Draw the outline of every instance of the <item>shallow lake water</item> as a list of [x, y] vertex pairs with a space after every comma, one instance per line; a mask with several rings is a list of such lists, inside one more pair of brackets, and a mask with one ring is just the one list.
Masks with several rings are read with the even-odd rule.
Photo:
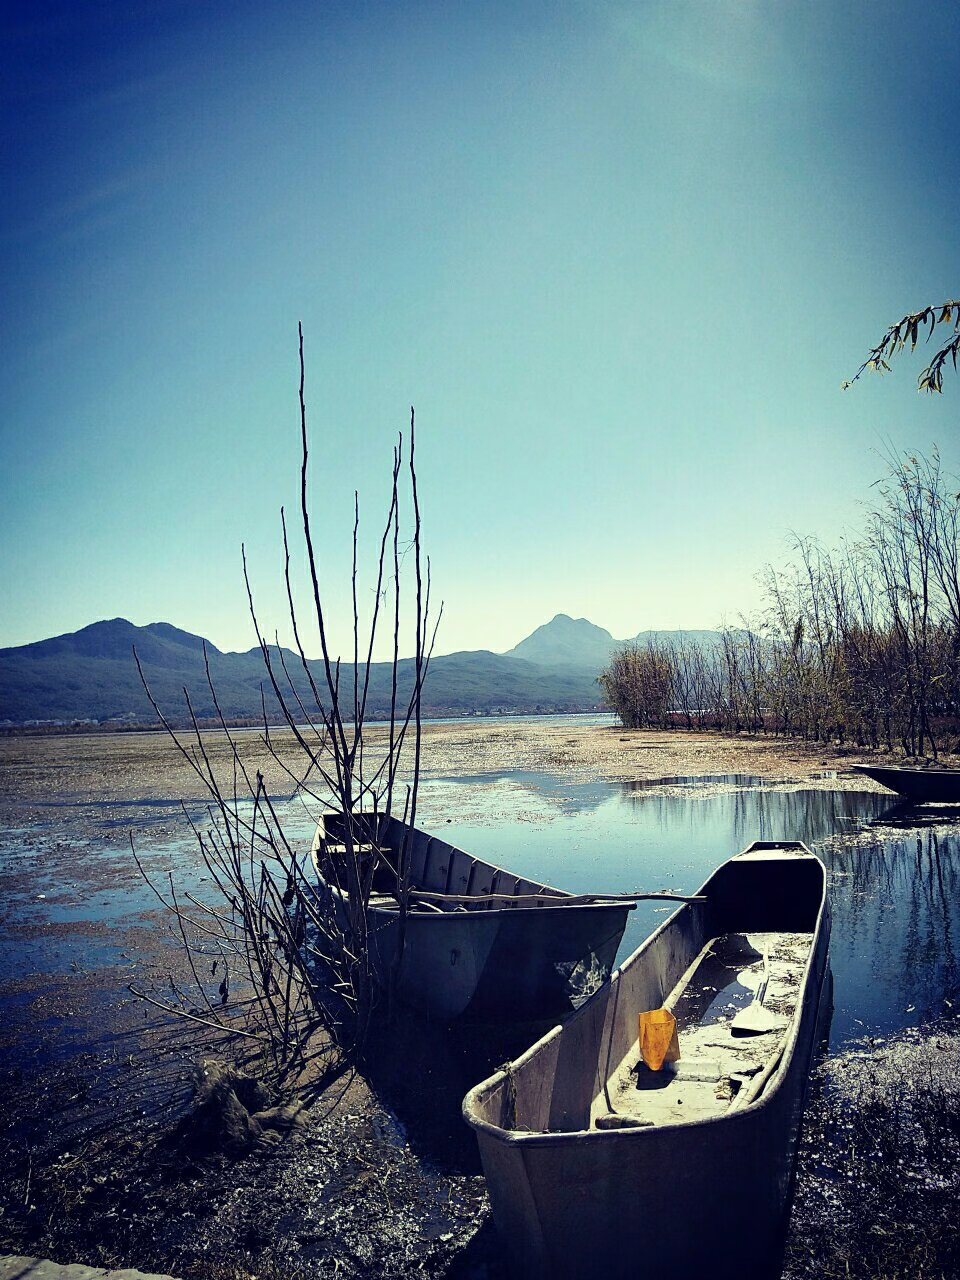
[[[831, 1046], [838, 1050], [854, 1041], [927, 1024], [960, 1009], [960, 812], [937, 806], [898, 811], [893, 798], [874, 793], [786, 788], [743, 774], [661, 779], [658, 784], [575, 780], [547, 773], [514, 771], [423, 781], [416, 823], [453, 843], [504, 867], [575, 892], [695, 891], [717, 865], [755, 840], [800, 839], [815, 850], [827, 864], [833, 916], [831, 960], [835, 983]], [[75, 833], [76, 807], [51, 804], [51, 822], [3, 832], [0, 841], [0, 886], [4, 891], [0, 936], [0, 983], [32, 973], [64, 974], [103, 966], [127, 968], [135, 963], [122, 930], [140, 923], [155, 930], [156, 899], [137, 873], [129, 851], [107, 825], [100, 836]], [[204, 875], [189, 826], [177, 817], [161, 834], [146, 803], [129, 821], [148, 866], [162, 888], [167, 867], [204, 894]], [[674, 909], [666, 903], [640, 903], [630, 914], [619, 956], [623, 960]], [[315, 806], [275, 797], [289, 838], [307, 845], [315, 823]]]
[[[755, 840], [802, 840], [823, 858], [828, 870], [833, 919], [831, 961], [834, 977], [834, 1007], [830, 1043], [835, 1051], [867, 1036], [880, 1036], [928, 1023], [960, 1009], [960, 968], [956, 952], [960, 933], [960, 839], [956, 810], [899, 810], [891, 797], [850, 791], [776, 789], [744, 775], [664, 780], [671, 794], [623, 783], [580, 783], [540, 774], [508, 773], [494, 777], [439, 780], [423, 786], [419, 823], [452, 843], [505, 867], [575, 892], [695, 891], [717, 865]], [[631, 914], [618, 958], [624, 959], [674, 908], [657, 902], [640, 904]]]

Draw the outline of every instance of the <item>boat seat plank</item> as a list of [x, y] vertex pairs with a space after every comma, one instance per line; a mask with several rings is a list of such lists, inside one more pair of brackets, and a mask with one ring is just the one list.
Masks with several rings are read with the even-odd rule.
[[[374, 854], [379, 855], [389, 852], [388, 847], [369, 842], [354, 842], [353, 849], [356, 854]], [[337, 856], [346, 856], [347, 852], [346, 842], [328, 839], [321, 842], [321, 847], [327, 854]]]

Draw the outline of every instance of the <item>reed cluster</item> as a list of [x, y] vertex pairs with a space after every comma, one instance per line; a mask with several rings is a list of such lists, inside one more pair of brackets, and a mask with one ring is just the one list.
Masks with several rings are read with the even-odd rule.
[[608, 704], [628, 728], [710, 727], [733, 732], [768, 732], [933, 757], [955, 745], [960, 719], [960, 482], [944, 475], [938, 454], [891, 459], [888, 475], [876, 485], [861, 536], [829, 551], [812, 538], [798, 536], [791, 564], [763, 570], [764, 603], [758, 617], [720, 631], [718, 645], [653, 643], [621, 647], [598, 679]]

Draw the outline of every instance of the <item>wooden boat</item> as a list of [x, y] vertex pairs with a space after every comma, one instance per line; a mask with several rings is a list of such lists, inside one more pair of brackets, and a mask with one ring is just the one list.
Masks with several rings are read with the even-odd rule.
[[857, 765], [852, 768], [915, 803], [943, 803], [960, 804], [960, 770], [943, 770], [888, 766], [875, 766]]
[[[495, 1221], [512, 1269], [523, 1277], [632, 1277], [640, 1273], [673, 1279], [779, 1275], [801, 1115], [811, 1060], [831, 1001], [828, 956], [830, 921], [824, 865], [800, 843], [755, 844], [720, 867], [699, 891], [705, 901], [681, 907], [579, 1009], [522, 1055], [466, 1094], [462, 1112], [478, 1139]], [[643, 1065], [638, 1045], [638, 1014], [663, 1006], [676, 1014], [681, 1059], [655, 1072]]]
[[[431, 1017], [445, 1020], [494, 1017], [512, 1021], [557, 1017], [569, 1012], [608, 979], [633, 901], [578, 896], [503, 870], [391, 816], [355, 813], [350, 822], [350, 835], [367, 867], [373, 858], [372, 886], [366, 915], [373, 963], [382, 975], [395, 975], [398, 998]], [[348, 824], [342, 814], [328, 813], [321, 817], [313, 843], [312, 856], [322, 886], [336, 897], [338, 909], [346, 910], [344, 863]], [[401, 921], [397, 870], [406, 866], [408, 911]]]

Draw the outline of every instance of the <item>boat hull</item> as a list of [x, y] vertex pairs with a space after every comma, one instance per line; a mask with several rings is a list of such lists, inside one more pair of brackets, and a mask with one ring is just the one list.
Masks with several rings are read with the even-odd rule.
[[395, 987], [399, 998], [429, 1016], [446, 1020], [463, 1017], [483, 1019], [503, 1017], [512, 1020], [563, 1016], [575, 1008], [609, 976], [625, 926], [626, 906], [605, 904], [585, 907], [562, 907], [425, 916], [408, 915], [402, 933], [397, 913], [372, 909], [367, 913], [377, 967], [382, 974], [391, 973], [400, 953]]
[[937, 803], [960, 804], [960, 770], [930, 770], [888, 766], [853, 766], [856, 772], [861, 773], [915, 803]]
[[[633, 1276], [638, 1273], [717, 1278], [778, 1275], [796, 1160], [797, 1143], [811, 1060], [829, 1014], [831, 985], [828, 966], [829, 914], [823, 892], [801, 998], [781, 1061], [756, 1102], [697, 1123], [614, 1130], [590, 1129], [590, 1102], [602, 1085], [609, 1059], [617, 1061], [635, 1030], [637, 1009], [657, 1007], [702, 940], [711, 908], [685, 907], [670, 918], [579, 1011], [537, 1043], [528, 1053], [466, 1095], [463, 1115], [476, 1133], [495, 1220], [512, 1272], [525, 1277]], [[792, 928], [789, 900], [778, 903], [783, 928]], [[700, 915], [699, 927], [686, 937], [682, 922]], [[710, 894], [722, 867], [700, 892]]]
[[[498, 868], [396, 819], [380, 820], [377, 839], [396, 851], [404, 842], [404, 858], [410, 868], [413, 886], [435, 893], [478, 895], [471, 909], [399, 912], [397, 904], [369, 906], [366, 915], [370, 952], [376, 972], [401, 1001], [434, 1020], [451, 1021], [460, 1019], [525, 1021], [561, 1017], [575, 1009], [609, 977], [632, 903], [612, 902], [545, 905], [570, 895]], [[318, 853], [325, 829], [335, 829], [336, 815], [325, 815], [315, 845], [315, 863], [323, 864]], [[346, 896], [320, 878], [343, 911]], [[517, 896], [517, 903], [484, 897], [492, 893]], [[539, 902], [537, 894], [551, 895]]]

